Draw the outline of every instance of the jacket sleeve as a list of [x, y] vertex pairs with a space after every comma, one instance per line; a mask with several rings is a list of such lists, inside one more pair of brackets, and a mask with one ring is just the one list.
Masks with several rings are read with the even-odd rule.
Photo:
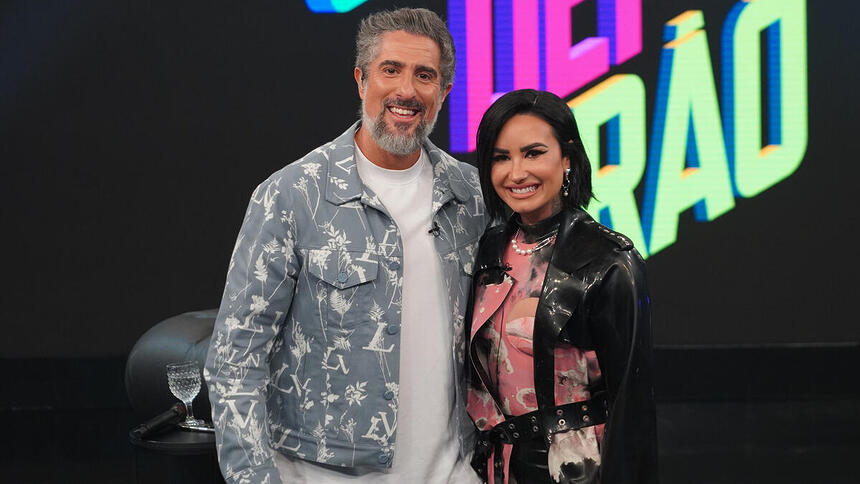
[[269, 379], [268, 357], [291, 304], [299, 262], [294, 251], [294, 228], [293, 211], [280, 206], [286, 194], [279, 194], [279, 179], [270, 179], [259, 186], [253, 194], [229, 264], [226, 285], [210, 343], [204, 375], [208, 386], [220, 468], [227, 483], [254, 483], [281, 484], [270, 446], [266, 414], [266, 396]]
[[653, 395], [650, 300], [646, 283], [644, 263], [636, 251], [630, 249], [616, 251], [617, 259], [609, 268], [589, 308], [592, 333], [595, 337], [596, 351], [610, 399], [610, 408], [602, 450], [602, 484], [652, 484], [658, 482], [657, 465], [656, 417]]

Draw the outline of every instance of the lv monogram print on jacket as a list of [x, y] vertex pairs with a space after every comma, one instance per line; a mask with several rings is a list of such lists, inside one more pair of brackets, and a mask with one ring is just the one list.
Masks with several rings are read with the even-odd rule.
[[[374, 193], [360, 182], [354, 157], [355, 124], [337, 138], [277, 172], [260, 184], [253, 194], [229, 264], [226, 285], [205, 368], [222, 471], [228, 482], [269, 483], [281, 482], [271, 456], [272, 449], [309, 461], [344, 467], [390, 467], [396, 447], [399, 378], [402, 269], [402, 242], [396, 225]], [[436, 254], [440, 259], [453, 332], [451, 347], [455, 381], [463, 383], [464, 319], [477, 243], [487, 223], [475, 168], [455, 160], [428, 142], [424, 145], [434, 169], [433, 214]], [[462, 417], [461, 448], [471, 450], [469, 418]], [[464, 408], [464, 386], [457, 385], [457, 408]]]

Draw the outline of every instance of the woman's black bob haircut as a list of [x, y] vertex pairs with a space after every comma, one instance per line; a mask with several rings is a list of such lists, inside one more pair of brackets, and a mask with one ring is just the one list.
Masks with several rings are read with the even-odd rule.
[[530, 89], [523, 89], [510, 92], [497, 99], [484, 114], [478, 128], [477, 137], [477, 164], [484, 200], [490, 217], [494, 220], [504, 219], [509, 211], [495, 191], [491, 180], [491, 170], [495, 144], [499, 133], [505, 124], [515, 115], [528, 114], [541, 118], [551, 126], [556, 139], [560, 144], [562, 156], [568, 157], [570, 161], [570, 181], [569, 194], [566, 198], [561, 194], [564, 209], [577, 208], [585, 209], [592, 198], [591, 166], [584, 149], [575, 118], [571, 110], [561, 98], [549, 92]]

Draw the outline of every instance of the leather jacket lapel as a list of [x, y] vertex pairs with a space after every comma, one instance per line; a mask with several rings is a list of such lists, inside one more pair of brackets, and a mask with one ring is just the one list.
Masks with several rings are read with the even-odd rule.
[[500, 307], [506, 298], [515, 281], [511, 276], [505, 274], [503, 279], [500, 283], [494, 284], [479, 284], [476, 288], [474, 308], [473, 306], [474, 315], [469, 340], [470, 344], [479, 330]]
[[551, 408], [555, 406], [554, 371], [554, 351], [559, 341], [559, 336], [573, 316], [580, 310], [579, 306], [585, 294], [587, 282], [579, 279], [571, 273], [585, 266], [594, 256], [581, 244], [577, 244], [576, 226], [590, 217], [584, 212], [579, 210], [564, 211], [559, 226], [559, 230], [550, 263], [548, 267], [536, 313], [533, 334], [534, 379], [536, 396], [539, 408]]

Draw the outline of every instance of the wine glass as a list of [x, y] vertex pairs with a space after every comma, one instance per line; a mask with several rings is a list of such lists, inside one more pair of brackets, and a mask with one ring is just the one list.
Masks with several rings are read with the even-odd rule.
[[201, 420], [194, 418], [192, 408], [192, 401], [200, 391], [201, 385], [201, 371], [197, 362], [191, 361], [179, 363], [173, 363], [166, 365], [167, 372], [168, 384], [171, 393], [184, 403], [186, 410], [186, 420], [178, 425], [187, 428], [196, 428], [204, 426], [206, 424]]

